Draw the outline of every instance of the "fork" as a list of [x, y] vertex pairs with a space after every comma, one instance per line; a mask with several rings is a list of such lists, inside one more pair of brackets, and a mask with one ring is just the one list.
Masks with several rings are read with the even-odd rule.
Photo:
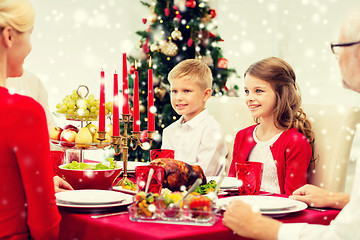
[[94, 215], [90, 217], [94, 219], [106, 217], [120, 215], [129, 213], [125, 211], [126, 212], [121, 212], [106, 214], [98, 215]]

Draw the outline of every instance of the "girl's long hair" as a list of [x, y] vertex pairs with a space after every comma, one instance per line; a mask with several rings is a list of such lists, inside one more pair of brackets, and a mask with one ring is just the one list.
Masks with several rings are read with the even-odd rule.
[[[314, 160], [314, 142], [315, 140], [310, 121], [307, 118], [305, 113], [301, 107], [301, 96], [296, 81], [296, 77], [294, 72], [290, 65], [282, 59], [275, 57], [270, 57], [257, 62], [251, 65], [246, 71], [244, 75], [250, 75], [270, 83], [276, 95], [276, 105], [274, 111], [275, 126], [280, 129], [285, 129], [296, 128], [301, 133], [305, 135], [311, 145], [312, 153], [312, 160]], [[255, 119], [256, 122], [259, 122], [259, 119]]]

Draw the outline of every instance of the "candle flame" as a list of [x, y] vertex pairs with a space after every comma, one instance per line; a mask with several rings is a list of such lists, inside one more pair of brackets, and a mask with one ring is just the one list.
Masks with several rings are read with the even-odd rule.
[[137, 61], [135, 59], [135, 70], [137, 70]]
[[151, 68], [152, 63], [152, 59], [150, 55], [149, 62], [149, 68]]

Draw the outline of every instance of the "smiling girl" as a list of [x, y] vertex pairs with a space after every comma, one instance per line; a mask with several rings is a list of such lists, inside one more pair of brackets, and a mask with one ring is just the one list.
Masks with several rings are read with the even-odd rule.
[[255, 63], [249, 67], [245, 73], [245, 80], [244, 88], [246, 97], [245, 100], [248, 107], [257, 124], [244, 129], [238, 132], [235, 139], [233, 155], [233, 159], [230, 168], [229, 176], [235, 176], [235, 162], [254, 161], [264, 163], [264, 169], [261, 190], [271, 192], [290, 195], [293, 191], [307, 183], [307, 172], [310, 161], [313, 157], [312, 150], [314, 147], [314, 135], [311, 129], [311, 125], [301, 107], [301, 99], [295, 79], [295, 74], [290, 65], [281, 59], [275, 57], [267, 58]]

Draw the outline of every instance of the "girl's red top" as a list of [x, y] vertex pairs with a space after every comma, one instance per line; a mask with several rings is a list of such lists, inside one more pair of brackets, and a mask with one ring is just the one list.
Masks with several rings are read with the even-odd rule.
[[[277, 170], [278, 180], [281, 194], [291, 195], [293, 191], [307, 183], [307, 172], [310, 162], [312, 156], [312, 152], [310, 144], [305, 136], [294, 128], [292, 128], [283, 132], [274, 144], [270, 147]], [[235, 162], [242, 162], [247, 161], [252, 148], [256, 145], [256, 143], [253, 137], [253, 132], [256, 125], [253, 125], [238, 132], [235, 138], [233, 152], [233, 157], [229, 172], [229, 176], [234, 177], [236, 176], [235, 169]]]

